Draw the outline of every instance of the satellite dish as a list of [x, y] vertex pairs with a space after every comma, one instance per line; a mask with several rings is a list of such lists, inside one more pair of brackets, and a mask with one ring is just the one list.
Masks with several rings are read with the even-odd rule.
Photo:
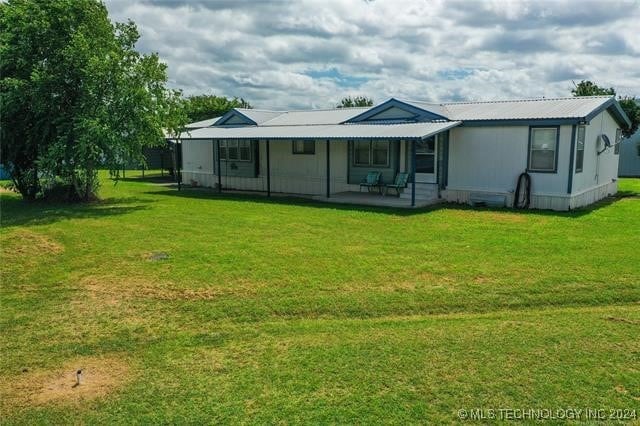
[[607, 135], [603, 134], [600, 134], [598, 138], [604, 144], [604, 148], [596, 153], [599, 155], [602, 154], [604, 152], [609, 148], [612, 146], [610, 141]]

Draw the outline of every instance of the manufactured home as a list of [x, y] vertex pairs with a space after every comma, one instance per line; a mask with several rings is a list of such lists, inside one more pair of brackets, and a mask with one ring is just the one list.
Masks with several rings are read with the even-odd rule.
[[631, 123], [613, 96], [582, 97], [475, 102], [436, 103], [391, 99], [373, 107], [318, 110], [281, 111], [250, 109], [235, 109], [221, 117], [191, 127], [179, 137], [182, 153], [182, 183], [226, 190], [260, 191], [269, 195], [278, 193], [308, 196], [328, 201], [401, 206], [423, 206], [441, 201], [560, 210], [569, 210], [591, 204], [617, 191], [618, 159], [621, 130]]

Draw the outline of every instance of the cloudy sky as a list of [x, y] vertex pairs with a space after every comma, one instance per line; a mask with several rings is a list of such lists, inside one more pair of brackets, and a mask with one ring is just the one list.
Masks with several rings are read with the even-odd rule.
[[602, 85], [615, 87], [620, 94], [640, 96], [640, 0], [519, 1], [333, 0], [250, 1], [234, 0], [106, 0], [110, 15], [114, 21], [134, 20], [142, 33], [139, 50], [157, 52], [168, 65], [171, 86], [183, 89], [186, 94], [211, 94], [243, 97], [257, 108], [301, 108], [334, 106], [343, 96], [364, 94], [379, 102], [391, 97], [433, 101], [484, 100], [507, 98], [568, 96], [573, 80], [590, 79]]

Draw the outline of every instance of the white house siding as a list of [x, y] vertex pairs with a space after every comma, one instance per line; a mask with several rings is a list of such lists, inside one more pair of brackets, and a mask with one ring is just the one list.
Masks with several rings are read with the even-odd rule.
[[[468, 203], [473, 194], [496, 194], [505, 196], [507, 205], [512, 205], [518, 176], [527, 169], [529, 134], [529, 126], [500, 126], [468, 127], [464, 126], [450, 130], [448, 177], [448, 184], [446, 190], [442, 191], [442, 197], [452, 202]], [[540, 173], [530, 172], [532, 180], [532, 198], [531, 207], [564, 210], [569, 207], [568, 202], [567, 186], [572, 127], [568, 125], [560, 126], [557, 173]]]
[[571, 208], [577, 208], [594, 202], [617, 192], [617, 181], [619, 156], [614, 154], [614, 148], [609, 148], [598, 156], [597, 152], [604, 148], [603, 142], [598, 142], [598, 135], [603, 134], [607, 135], [611, 142], [615, 143], [616, 129], [620, 128], [609, 112], [604, 111], [591, 120], [585, 131], [585, 146], [583, 172], [575, 173], [573, 177]]
[[[292, 140], [271, 140], [270, 145], [270, 180], [272, 192], [307, 195], [326, 194], [326, 141], [315, 140], [315, 155], [292, 154]], [[200, 141], [184, 141], [182, 145], [184, 163], [182, 175], [182, 179], [185, 184], [196, 183], [200, 186], [216, 187], [218, 180], [213, 163], [213, 142], [209, 140], [204, 143]], [[235, 177], [225, 175], [225, 161], [221, 162], [222, 175], [221, 180], [223, 188], [254, 191], [267, 191], [267, 171], [266, 144], [265, 140], [259, 140], [259, 177]], [[331, 158], [331, 193], [341, 192], [358, 189], [357, 185], [347, 185], [347, 141], [332, 141], [330, 146]], [[208, 160], [201, 158], [206, 156]]]
[[213, 144], [211, 140], [202, 139], [204, 140], [190, 140], [182, 142], [182, 160], [183, 164], [182, 177], [183, 182], [188, 184], [194, 181], [203, 186], [213, 186], [215, 181], [213, 173], [213, 165], [214, 161], [213, 148]]
[[526, 169], [528, 131], [528, 127], [500, 127], [488, 126], [486, 127], [462, 127], [450, 130], [448, 177], [448, 190], [461, 191], [479, 191], [497, 193], [508, 193], [513, 190], [518, 175]]

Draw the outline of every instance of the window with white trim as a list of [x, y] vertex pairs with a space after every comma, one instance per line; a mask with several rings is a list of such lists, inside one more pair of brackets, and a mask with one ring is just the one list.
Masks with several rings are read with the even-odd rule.
[[356, 166], [363, 166], [389, 167], [390, 144], [389, 141], [378, 141], [380, 140], [370, 141], [357, 140], [353, 142], [353, 164]]
[[614, 153], [615, 155], [619, 155], [620, 149], [620, 143], [622, 139], [622, 133], [620, 128], [616, 129], [615, 143], [614, 148]]
[[529, 165], [529, 171], [536, 172], [556, 172], [556, 160], [557, 144], [558, 128], [530, 128], [530, 142]]
[[583, 171], [583, 167], [585, 147], [585, 142], [586, 126], [578, 126], [577, 130], [576, 149], [576, 153], [575, 172], [578, 173]]
[[315, 142], [312, 138], [307, 140], [294, 140], [292, 143], [293, 146], [292, 149], [293, 154], [298, 154], [315, 155]]
[[435, 136], [432, 136], [427, 139], [421, 140], [415, 142], [416, 160], [416, 173], [420, 173], [431, 174], [435, 173]]
[[372, 141], [371, 146], [371, 153], [372, 151], [371, 160], [371, 164], [374, 166], [381, 166], [386, 167], [389, 162], [389, 141]]
[[220, 140], [220, 159], [227, 161], [251, 161], [251, 142], [246, 140]]

